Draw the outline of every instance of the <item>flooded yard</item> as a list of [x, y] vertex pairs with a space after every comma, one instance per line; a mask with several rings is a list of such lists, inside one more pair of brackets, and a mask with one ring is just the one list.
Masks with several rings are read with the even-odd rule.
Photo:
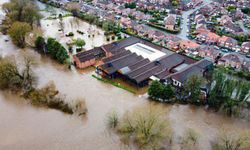
[[[89, 50], [95, 47], [99, 47], [100, 46], [108, 43], [104, 34], [104, 31], [96, 26], [97, 25], [92, 25], [79, 19], [69, 15], [71, 13], [60, 9], [49, 6], [47, 6], [39, 2], [37, 2], [38, 5], [44, 18], [41, 21], [41, 26], [43, 30], [44, 34], [46, 38], [50, 37], [55, 38], [61, 43], [66, 46], [66, 43], [70, 43], [75, 40], [79, 38], [84, 40], [86, 44], [83, 48], [86, 50]], [[65, 35], [71, 32], [75, 35], [72, 37], [66, 37]], [[58, 19], [60, 14], [63, 16], [62, 19]], [[51, 19], [53, 18], [58, 18], [56, 19]], [[81, 33], [78, 32], [80, 31]]]
[[[52, 60], [35, 52], [31, 49], [22, 50], [17, 48], [10, 42], [4, 42], [7, 36], [0, 34], [0, 56], [14, 55], [13, 57], [20, 55], [20, 52], [24, 51], [35, 54], [38, 65], [34, 70], [38, 78], [38, 87], [41, 87], [52, 81], [60, 92], [66, 95], [68, 101], [80, 97], [85, 98], [88, 110], [88, 114], [82, 117], [71, 115], [67, 115], [57, 110], [35, 107], [29, 104], [24, 100], [9, 93], [4, 92], [0, 92], [0, 149], [23, 150], [32, 150], [30, 149], [42, 150], [46, 149], [51, 150], [81, 150], [79, 149], [90, 150], [95, 149], [102, 150], [135, 149], [134, 147], [123, 145], [117, 135], [107, 130], [105, 122], [106, 114], [112, 110], [115, 110], [121, 114], [138, 106], [147, 106], [154, 107], [159, 106], [166, 110], [165, 116], [170, 119], [176, 137], [174, 141], [175, 149], [178, 150], [177, 145], [178, 136], [182, 134], [186, 129], [191, 128], [196, 130], [200, 136], [199, 144], [201, 150], [211, 150], [210, 143], [215, 139], [216, 135], [223, 127], [232, 130], [236, 129], [241, 130], [245, 129], [250, 130], [250, 123], [239, 119], [229, 118], [216, 113], [207, 111], [202, 107], [194, 107], [187, 105], [170, 105], [152, 102], [141, 95], [135, 95], [113, 86], [99, 81], [91, 76], [95, 72], [91, 69], [85, 71], [69, 70], [64, 66], [60, 65]], [[41, 23], [46, 36], [50, 36], [62, 40], [58, 34], [57, 28], [51, 24], [57, 24], [57, 20], [42, 20]], [[97, 35], [93, 41], [84, 36], [87, 44], [85, 48], [88, 49], [94, 46], [103, 45], [105, 41], [102, 36], [103, 32], [99, 29], [94, 29], [102, 35]], [[72, 17], [65, 18], [65, 31], [75, 31], [74, 27], [69, 24]], [[82, 21], [78, 28], [86, 32], [91, 25]], [[1, 0], [0, 4], [5, 2]]]

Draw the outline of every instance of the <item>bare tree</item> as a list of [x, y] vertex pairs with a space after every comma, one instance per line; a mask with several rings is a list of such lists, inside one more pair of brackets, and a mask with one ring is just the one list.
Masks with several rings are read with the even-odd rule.
[[213, 149], [216, 150], [249, 150], [250, 148], [250, 132], [248, 131], [244, 132], [240, 131], [235, 131], [223, 130], [220, 134], [216, 144], [215, 144]]
[[194, 150], [198, 150], [198, 146], [197, 144], [199, 137], [199, 136], [195, 130], [190, 128], [188, 129], [187, 129], [180, 141], [180, 149], [183, 150], [190, 150], [190, 149]]
[[138, 145], [140, 149], [155, 149], [160, 148], [163, 141], [169, 141], [169, 143], [171, 143], [172, 135], [172, 129], [169, 122], [165, 117], [164, 114], [165, 114], [163, 110], [159, 108], [153, 108], [144, 107], [140, 108], [136, 108], [135, 110], [125, 113], [118, 125], [118, 131], [123, 138], [124, 142], [128, 143], [133, 142], [134, 142]]

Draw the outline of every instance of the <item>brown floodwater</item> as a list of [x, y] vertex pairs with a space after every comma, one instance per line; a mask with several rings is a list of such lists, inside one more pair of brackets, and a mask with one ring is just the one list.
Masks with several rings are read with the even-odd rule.
[[134, 149], [134, 146], [126, 146], [121, 143], [119, 137], [106, 129], [105, 122], [106, 114], [114, 109], [120, 114], [139, 106], [148, 106], [153, 107], [160, 106], [165, 110], [166, 116], [170, 121], [175, 133], [174, 150], [178, 150], [178, 137], [184, 133], [186, 129], [191, 128], [198, 132], [200, 136], [199, 143], [199, 149], [204, 150], [211, 150], [210, 143], [216, 138], [216, 134], [223, 128], [234, 130], [250, 130], [250, 123], [244, 121], [239, 119], [230, 118], [213, 112], [207, 111], [202, 107], [195, 107], [187, 105], [168, 105], [151, 102], [146, 99], [146, 95], [135, 95], [111, 85], [100, 82], [91, 76], [94, 72], [93, 68], [84, 71], [80, 71], [73, 69], [70, 71], [65, 67], [60, 65], [48, 58], [44, 57], [30, 49], [22, 50], [18, 49], [10, 42], [3, 41], [9, 37], [0, 34], [0, 55], [5, 56], [12, 55], [18, 59], [23, 51], [34, 54], [38, 64], [34, 71], [38, 77], [38, 87], [42, 87], [50, 82], [54, 82], [59, 91], [66, 96], [67, 101], [72, 102], [78, 97], [85, 98], [88, 110], [88, 115], [80, 117], [73, 115], [68, 115], [56, 110], [36, 107], [31, 105], [26, 101], [12, 94], [4, 92], [0, 92], [0, 150], [54, 150], [78, 150], [82, 149], [87, 150], [97, 149], [101, 150]]

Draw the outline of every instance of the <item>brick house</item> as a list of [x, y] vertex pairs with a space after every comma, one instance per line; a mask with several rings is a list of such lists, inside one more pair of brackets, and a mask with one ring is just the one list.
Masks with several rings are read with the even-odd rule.
[[244, 42], [241, 46], [241, 51], [245, 53], [249, 53], [250, 51], [250, 42]]
[[220, 51], [215, 49], [213, 46], [209, 46], [205, 45], [207, 46], [202, 46], [198, 48], [198, 54], [199, 56], [204, 58], [205, 57], [211, 59], [214, 63], [218, 57], [219, 55], [220, 57]]
[[243, 61], [241, 57], [239, 55], [235, 54], [227, 54], [225, 55], [219, 59], [218, 64], [218, 65], [229, 66], [234, 68], [239, 69], [242, 67]]
[[225, 36], [221, 36], [223, 37], [219, 38], [218, 42], [218, 46], [224, 47], [232, 50], [236, 48], [237, 44], [237, 40], [233, 39], [233, 38]]
[[165, 28], [169, 30], [174, 30], [175, 29], [176, 21], [176, 15], [174, 14], [169, 14], [164, 20], [165, 24]]

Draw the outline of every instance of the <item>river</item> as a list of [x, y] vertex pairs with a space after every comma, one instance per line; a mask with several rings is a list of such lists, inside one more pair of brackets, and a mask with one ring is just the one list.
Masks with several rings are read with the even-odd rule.
[[[103, 150], [134, 149], [134, 146], [129, 147], [122, 144], [118, 136], [106, 129], [105, 122], [106, 114], [112, 110], [117, 110], [120, 114], [139, 106], [148, 106], [152, 107], [161, 106], [166, 112], [166, 117], [170, 120], [176, 136], [181, 135], [188, 128], [192, 128], [196, 130], [200, 136], [199, 144], [200, 150], [211, 150], [210, 142], [214, 140], [219, 130], [223, 127], [233, 130], [237, 129], [241, 130], [245, 129], [250, 130], [250, 124], [240, 119], [229, 118], [213, 112], [207, 111], [202, 107], [195, 107], [187, 105], [166, 105], [148, 101], [144, 96], [134, 95], [128, 92], [108, 84], [103, 83], [91, 77], [95, 70], [90, 69], [83, 71], [73, 70], [71, 71], [48, 58], [37, 53], [30, 49], [18, 49], [10, 42], [4, 42], [7, 36], [0, 34], [0, 55], [5, 56], [12, 55], [18, 59], [22, 51], [33, 53], [38, 62], [38, 66], [34, 70], [38, 77], [38, 87], [41, 87], [52, 81], [54, 82], [60, 92], [66, 95], [69, 101], [78, 97], [83, 97], [86, 101], [88, 110], [88, 114], [82, 117], [71, 115], [67, 115], [57, 110], [42, 108], [38, 108], [31, 105], [24, 100], [9, 93], [4, 92], [0, 92], [0, 149], [3, 150], [56, 150], [81, 150], [79, 149], [90, 150], [94, 149]], [[42, 24], [47, 21], [42, 20]], [[1, 0], [0, 4], [5, 2]], [[42, 28], [46, 31], [48, 29]]]

